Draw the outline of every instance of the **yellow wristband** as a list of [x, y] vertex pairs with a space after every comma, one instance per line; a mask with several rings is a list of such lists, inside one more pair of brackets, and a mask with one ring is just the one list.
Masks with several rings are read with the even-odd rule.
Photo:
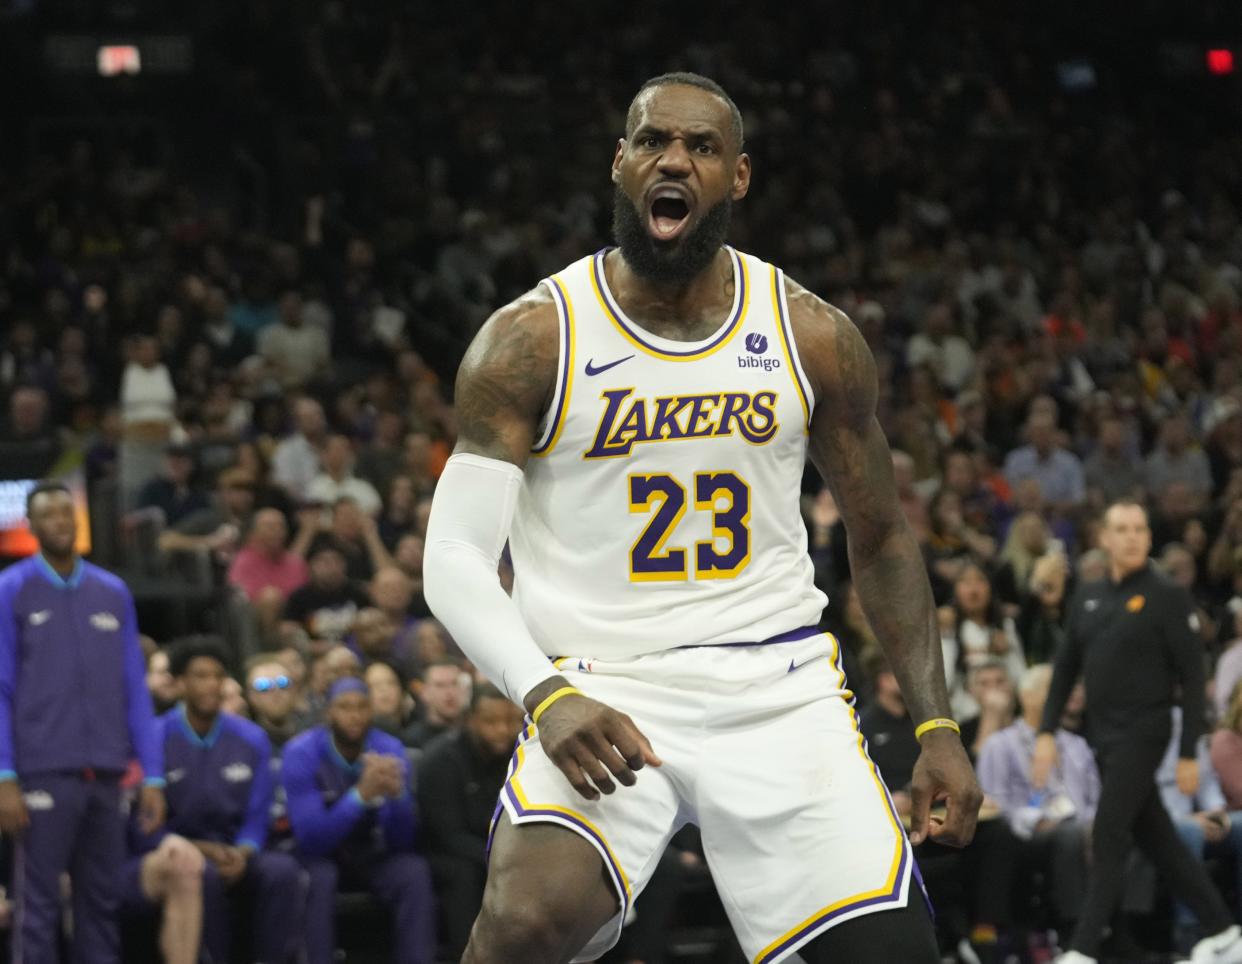
[[540, 717], [552, 704], [561, 698], [568, 695], [582, 695], [580, 690], [575, 687], [567, 686], [556, 690], [548, 696], [537, 706], [532, 714], [532, 721], [537, 725]]
[[952, 730], [960, 735], [960, 727], [954, 720], [947, 718], [935, 718], [926, 721], [918, 726], [915, 730], [916, 739], [920, 739], [926, 733], [932, 730], [944, 728]]

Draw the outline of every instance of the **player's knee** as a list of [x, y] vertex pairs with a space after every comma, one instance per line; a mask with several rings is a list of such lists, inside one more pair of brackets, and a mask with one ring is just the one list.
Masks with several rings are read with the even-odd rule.
[[512, 892], [486, 894], [475, 929], [476, 942], [508, 959], [551, 962], [566, 959], [574, 936], [576, 920], [571, 908], [545, 898], [537, 903], [530, 900], [529, 895]]

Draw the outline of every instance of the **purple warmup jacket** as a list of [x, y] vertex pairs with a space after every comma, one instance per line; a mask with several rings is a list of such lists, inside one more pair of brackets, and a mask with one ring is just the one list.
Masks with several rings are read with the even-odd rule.
[[132, 596], [120, 578], [80, 559], [73, 573], [65, 580], [38, 554], [0, 571], [0, 779], [48, 772], [90, 769], [120, 775], [136, 756], [149, 784], [163, 785], [163, 750], [156, 734]]

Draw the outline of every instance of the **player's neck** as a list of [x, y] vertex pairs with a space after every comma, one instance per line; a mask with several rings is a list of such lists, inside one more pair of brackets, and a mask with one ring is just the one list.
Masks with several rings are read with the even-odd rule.
[[209, 715], [197, 713], [187, 702], [185, 709], [186, 719], [193, 731], [200, 737], [206, 737], [214, 725], [218, 717], [218, 713]]
[[723, 321], [723, 313], [728, 311], [732, 294], [728, 289], [733, 277], [732, 261], [722, 247], [709, 266], [687, 283], [660, 284], [637, 274], [624, 259], [619, 248], [605, 258], [604, 271], [609, 288], [626, 316], [638, 323], [654, 323], [672, 326], [680, 324], [690, 329], [693, 324], [709, 315], [716, 322]]
[[78, 558], [76, 552], [71, 552], [67, 554], [57, 554], [46, 548], [41, 548], [41, 554], [46, 563], [59, 575], [63, 578], [68, 578], [73, 572], [77, 564]]

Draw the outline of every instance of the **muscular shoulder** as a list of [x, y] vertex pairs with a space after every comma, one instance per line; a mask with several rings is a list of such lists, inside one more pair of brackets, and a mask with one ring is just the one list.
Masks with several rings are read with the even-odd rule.
[[817, 411], [823, 408], [840, 417], [855, 421], [869, 419], [874, 413], [877, 393], [876, 372], [873, 358], [864, 338], [848, 315], [786, 276], [785, 286], [790, 316], [790, 323], [802, 366], [815, 396]]
[[455, 405], [459, 424], [459, 450], [524, 463], [535, 429], [554, 393], [559, 352], [558, 314], [550, 293], [542, 285], [494, 313], [481, 328], [466, 353], [457, 376]]

